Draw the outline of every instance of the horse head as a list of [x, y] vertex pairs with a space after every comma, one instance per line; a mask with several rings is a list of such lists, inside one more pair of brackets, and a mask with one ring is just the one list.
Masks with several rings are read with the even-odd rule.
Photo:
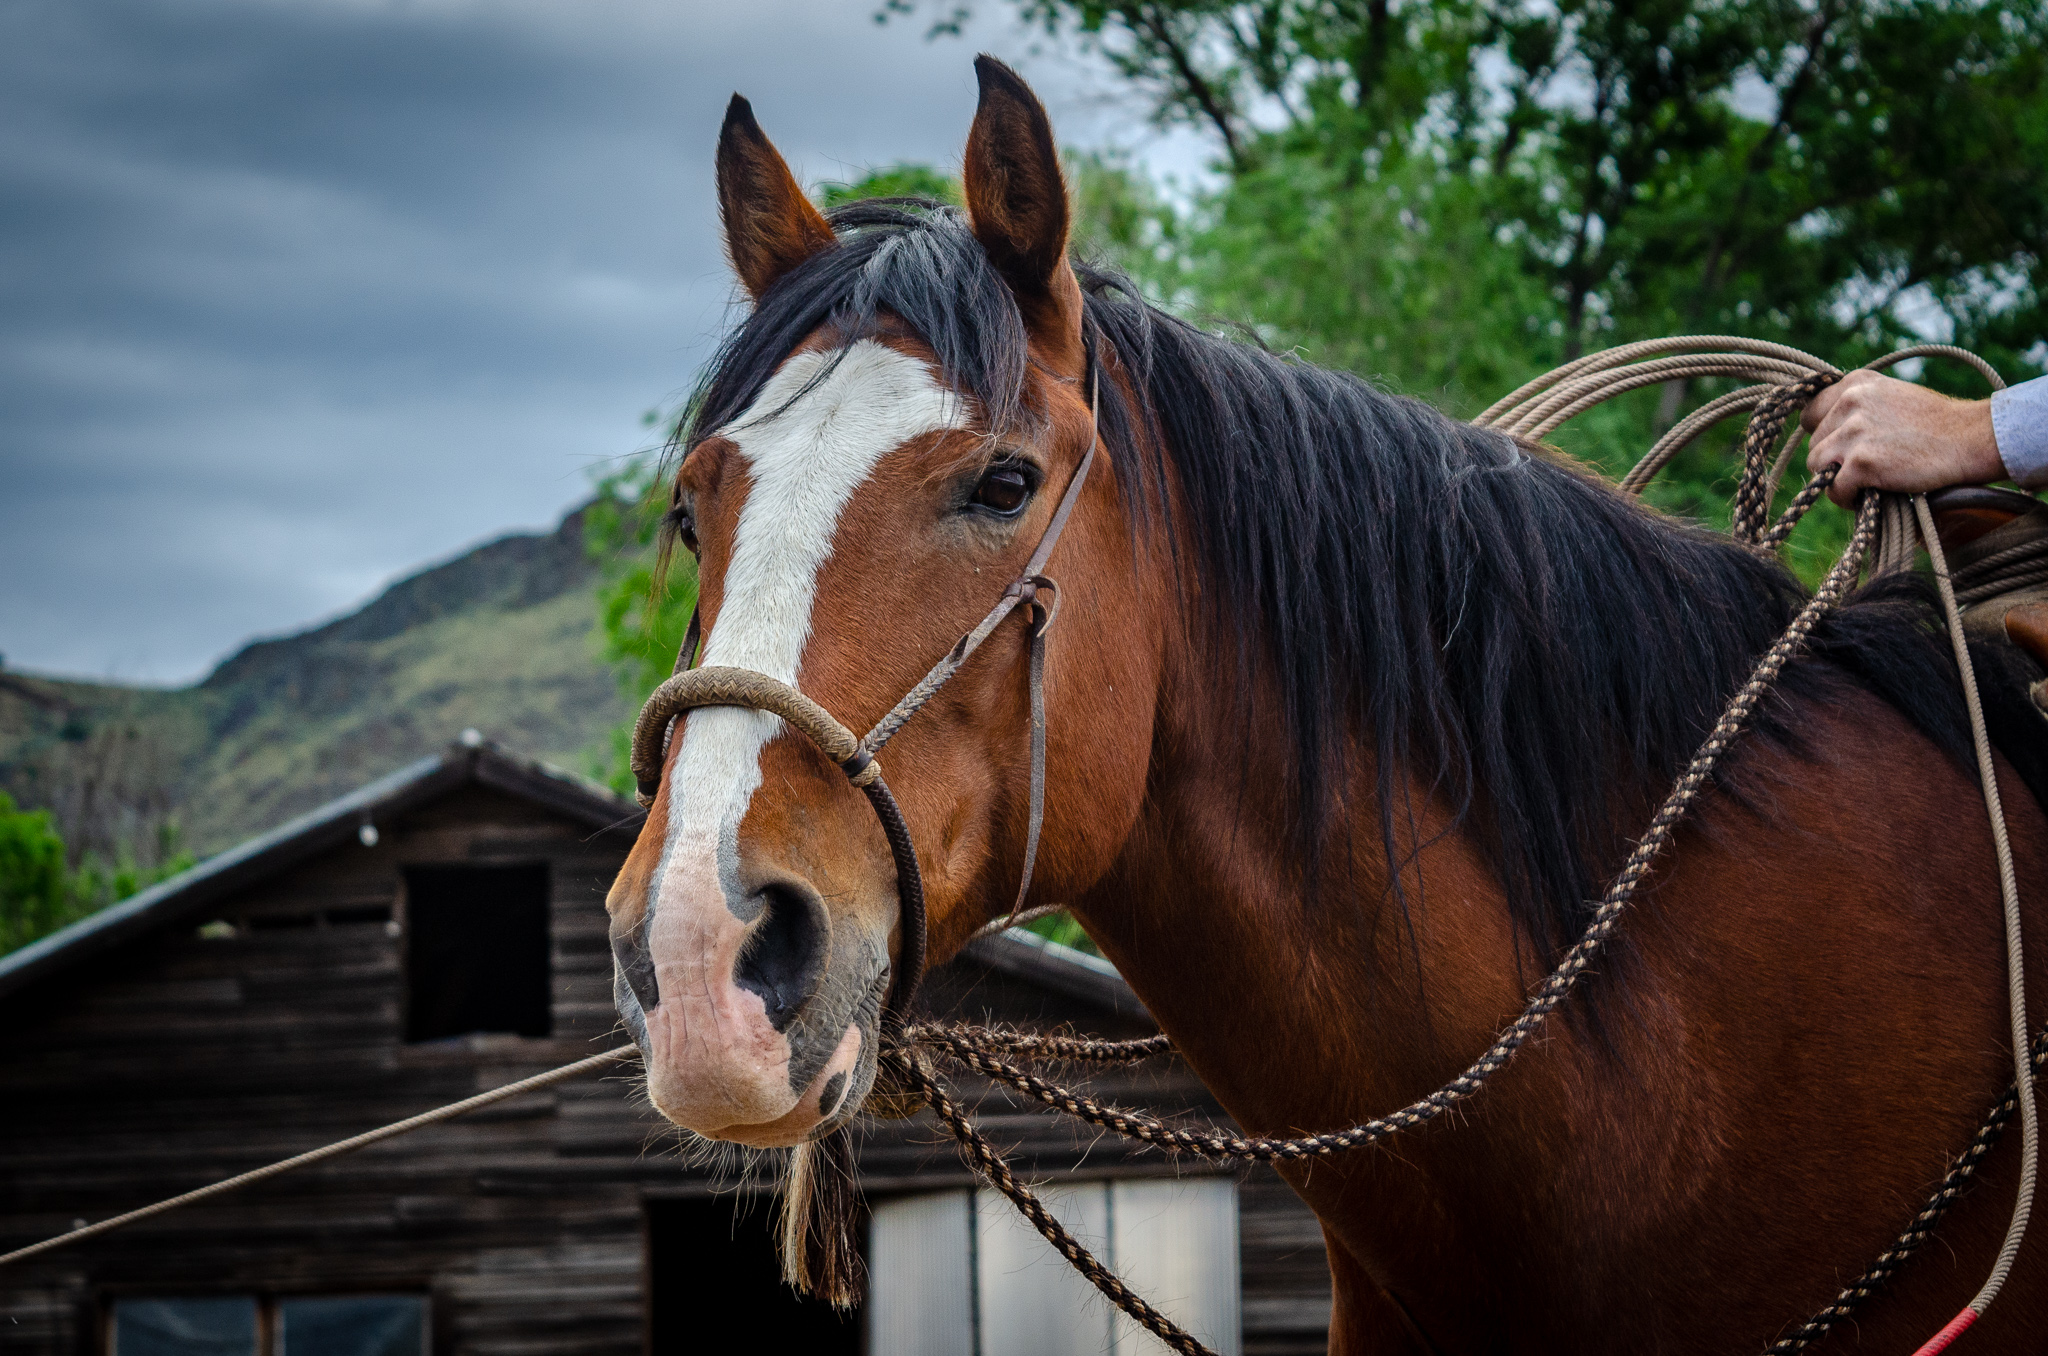
[[[697, 557], [704, 665], [746, 669], [798, 689], [855, 732], [869, 728], [982, 617], [1026, 564], [1094, 439], [1082, 292], [1067, 259], [1068, 203], [1045, 109], [1012, 71], [986, 56], [976, 63], [982, 94], [964, 158], [965, 215], [933, 205], [845, 209], [829, 220], [811, 204], [741, 98], [732, 100], [717, 148], [717, 182], [728, 253], [755, 308], [716, 361], [684, 438], [671, 496], [673, 531]], [[705, 1136], [764, 1147], [800, 1143], [846, 1123], [875, 1082], [881, 1010], [906, 942], [891, 851], [868, 806], [839, 767], [773, 714], [725, 706], [691, 709], [674, 722], [645, 826], [609, 896], [621, 1011], [643, 1050], [651, 1102], [672, 1121]], [[1045, 690], [1091, 693], [1084, 717], [1056, 722], [1048, 760], [1057, 787], [1034, 899], [1057, 899], [1104, 872], [1142, 802], [1156, 664], [1115, 472], [1105, 467], [1084, 483], [1051, 568], [1065, 584]], [[888, 769], [925, 878], [931, 951], [942, 957], [1009, 905], [1023, 861], [1029, 778], [1028, 614], [1019, 608], [887, 746]]]

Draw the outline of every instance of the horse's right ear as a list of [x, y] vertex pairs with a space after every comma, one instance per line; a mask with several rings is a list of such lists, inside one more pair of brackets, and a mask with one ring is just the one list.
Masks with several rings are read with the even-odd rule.
[[835, 237], [824, 217], [805, 195], [781, 156], [762, 131], [747, 100], [735, 93], [730, 103], [720, 133], [716, 161], [717, 188], [727, 250], [736, 273], [749, 295], [758, 300], [774, 282], [802, 262], [835, 243]]

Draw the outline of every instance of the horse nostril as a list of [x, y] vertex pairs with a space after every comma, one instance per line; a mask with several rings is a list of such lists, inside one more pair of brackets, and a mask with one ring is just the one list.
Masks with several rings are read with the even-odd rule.
[[823, 901], [816, 892], [799, 881], [778, 881], [759, 888], [754, 897], [762, 912], [735, 966], [734, 981], [739, 988], [762, 995], [769, 1021], [775, 1030], [783, 1031], [821, 982], [827, 963], [830, 924]]
[[652, 959], [646, 942], [647, 918], [643, 918], [624, 933], [612, 935], [611, 942], [618, 977], [624, 980], [645, 1013], [653, 1011], [660, 1002], [658, 983]]

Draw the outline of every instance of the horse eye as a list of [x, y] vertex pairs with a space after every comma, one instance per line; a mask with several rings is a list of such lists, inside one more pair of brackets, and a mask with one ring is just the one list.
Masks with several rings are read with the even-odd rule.
[[699, 554], [699, 544], [694, 531], [694, 521], [689, 508], [683, 505], [677, 505], [669, 512], [669, 524], [671, 529], [689, 552], [693, 555]]
[[1020, 463], [998, 463], [985, 473], [972, 496], [972, 503], [1004, 516], [1013, 515], [1022, 509], [1030, 497], [1031, 483]]

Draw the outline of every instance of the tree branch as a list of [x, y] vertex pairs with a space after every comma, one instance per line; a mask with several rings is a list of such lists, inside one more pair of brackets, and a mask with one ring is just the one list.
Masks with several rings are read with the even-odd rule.
[[1825, 37], [1845, 9], [1823, 3], [1810, 24], [1801, 65], [1781, 97], [1777, 117], [1747, 158], [1735, 205], [1710, 241], [1700, 290], [1695, 298], [1691, 323], [1697, 325], [1701, 310], [1712, 295], [1724, 281], [1735, 249], [1727, 244], [1728, 236], [1740, 229], [1754, 183], [1766, 167], [1775, 145], [1788, 131], [1792, 112], [1803, 99], [1817, 71]]
[[[1594, 141], [1587, 165], [1587, 182], [1570, 257], [1564, 269], [1569, 288], [1565, 358], [1576, 359], [1583, 350], [1582, 324], [1585, 300], [1591, 290], [1592, 274], [1587, 265], [1585, 256], [1590, 234], [1590, 225], [1603, 196], [1600, 192], [1600, 164], [1610, 149]], [[1600, 126], [1615, 91], [1604, 73], [1596, 79], [1594, 103], [1589, 125], [1596, 128]]]
[[1245, 168], [1240, 138], [1232, 116], [1223, 99], [1196, 67], [1185, 45], [1172, 30], [1170, 22], [1157, 6], [1138, 6], [1134, 17], [1127, 14], [1126, 21], [1142, 26], [1142, 30], [1166, 57], [1185, 89], [1188, 97], [1214, 125], [1221, 136], [1234, 172]]

